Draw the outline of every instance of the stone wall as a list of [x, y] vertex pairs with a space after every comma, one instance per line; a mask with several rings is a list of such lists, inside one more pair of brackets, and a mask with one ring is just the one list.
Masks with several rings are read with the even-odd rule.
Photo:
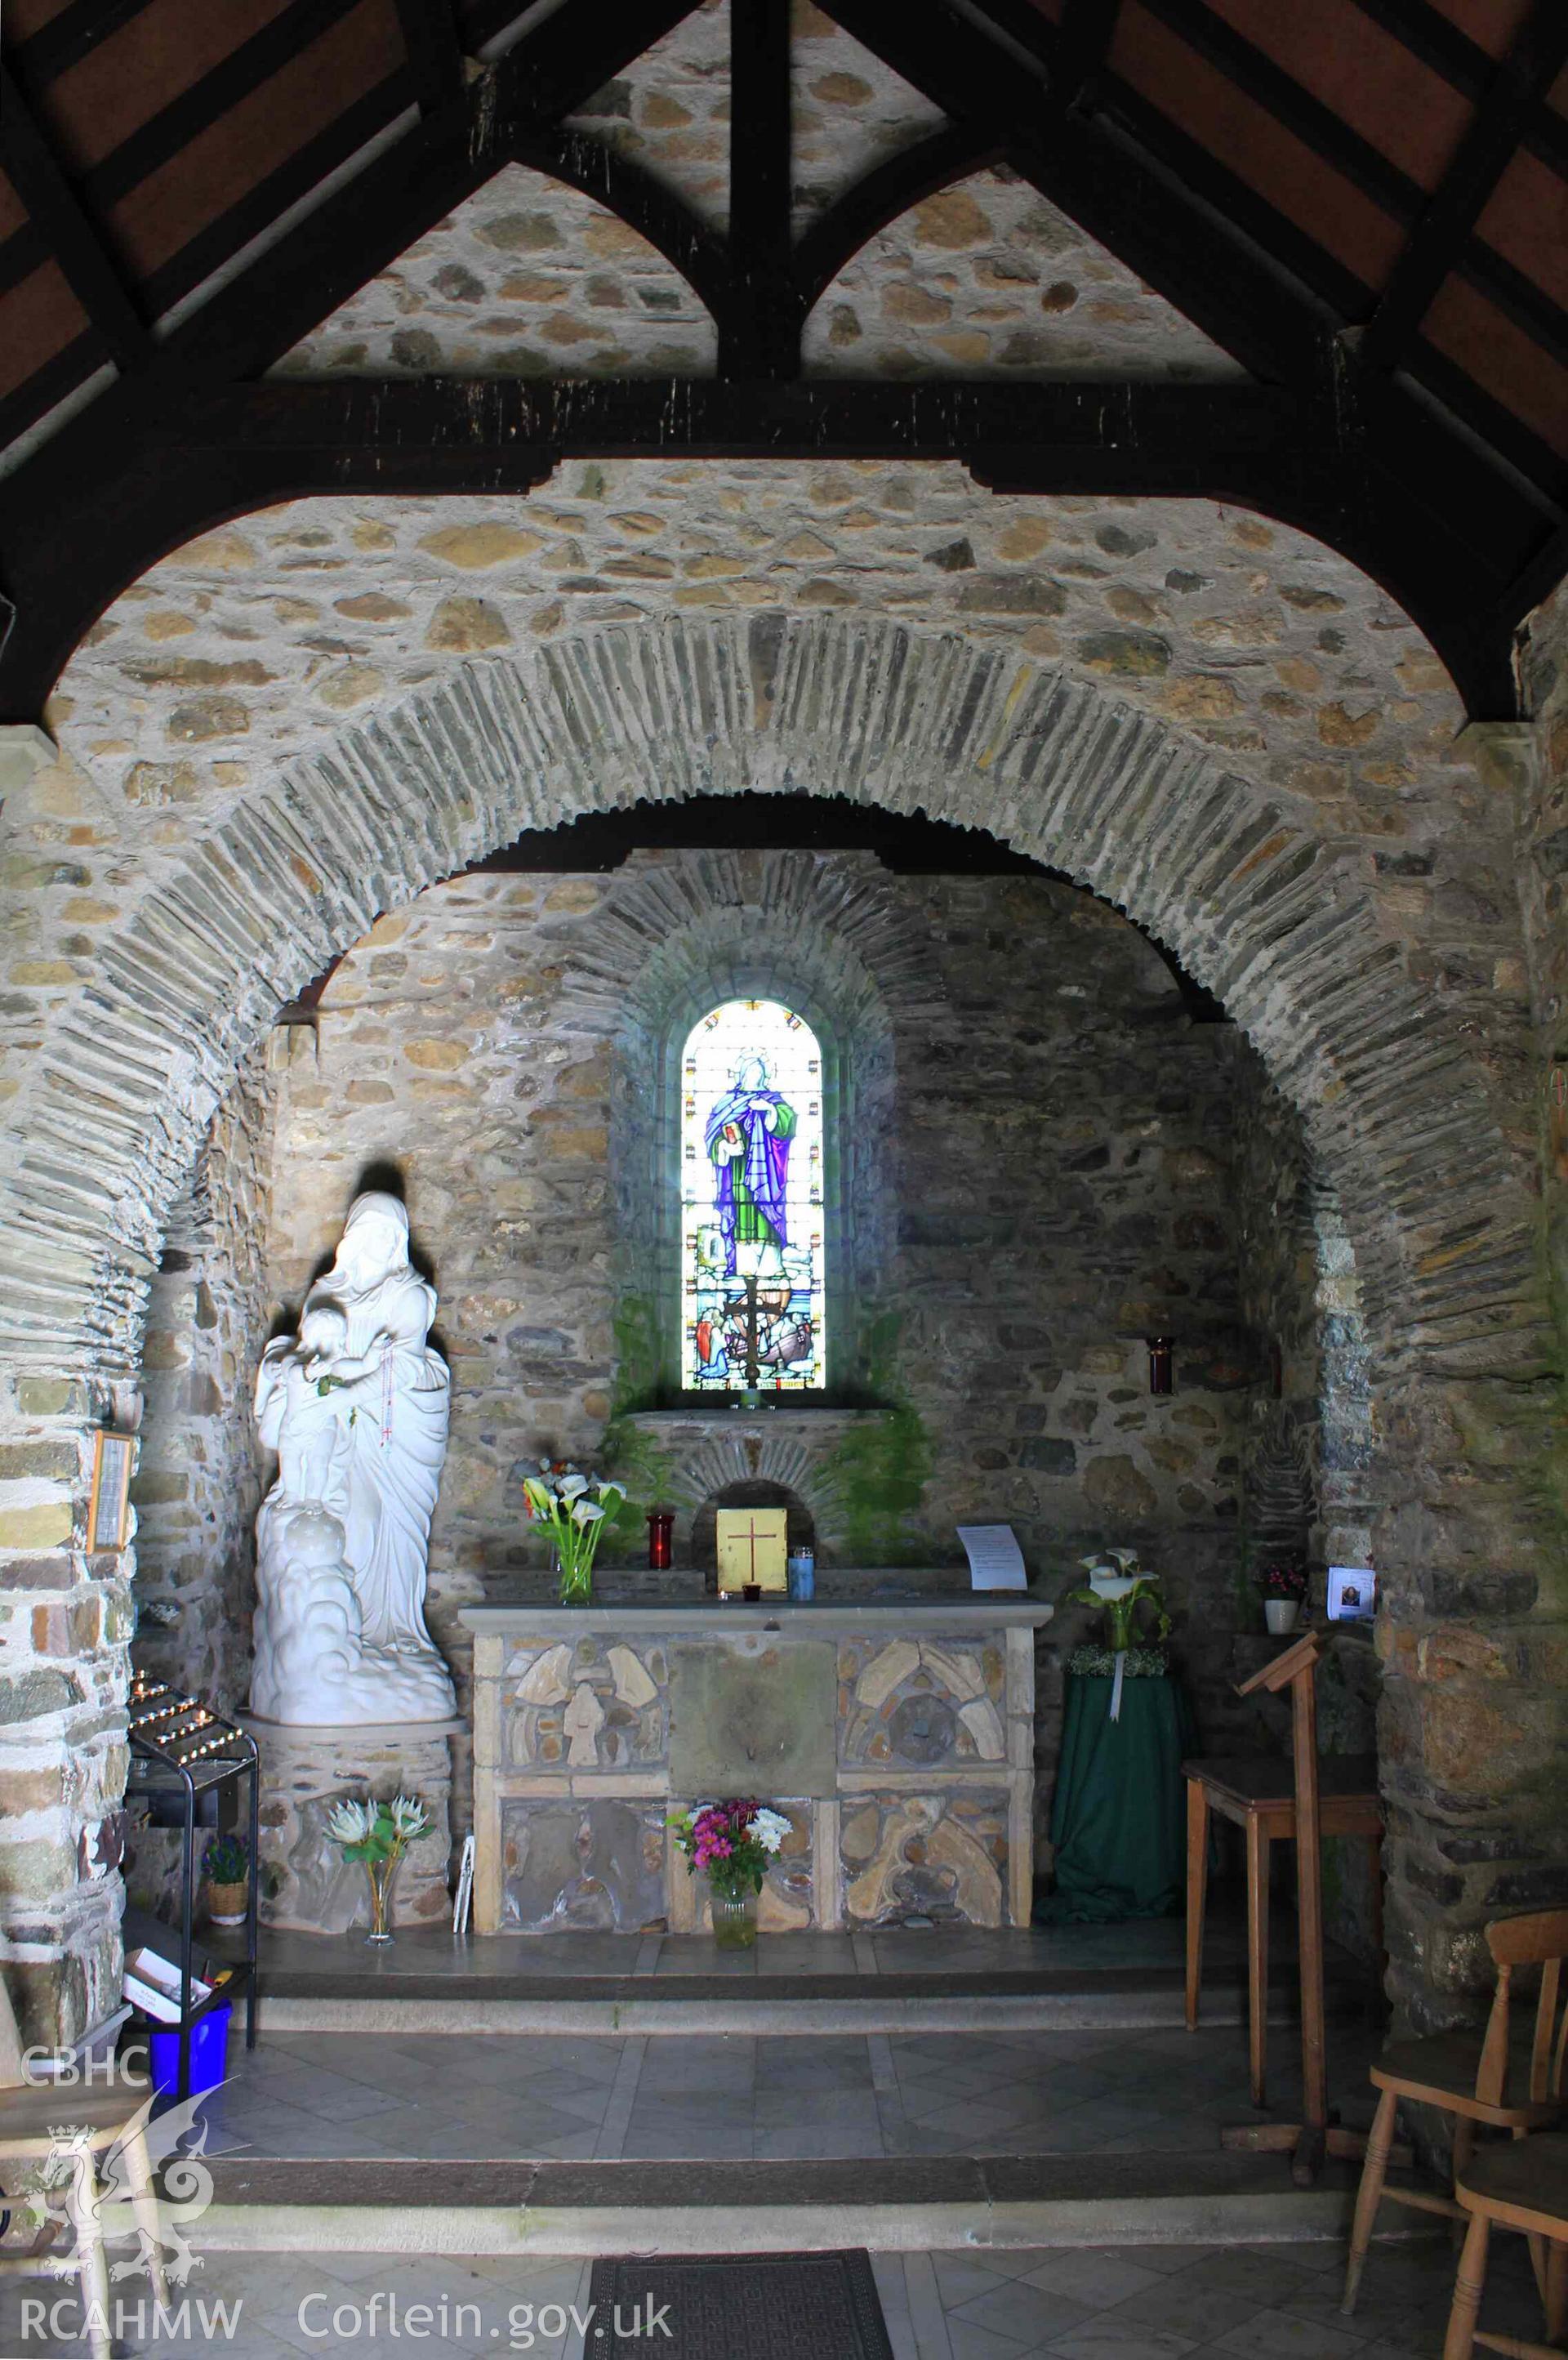
[[[1258, 1068], [1232, 1027], [1192, 1022], [1170, 968], [1127, 923], [1085, 894], [1042, 878], [893, 878], [863, 855], [640, 854], [612, 876], [470, 876], [430, 890], [348, 954], [322, 992], [314, 1035], [291, 1027], [279, 1060], [268, 1277], [275, 1308], [295, 1309], [360, 1185], [395, 1174], [441, 1299], [438, 1334], [454, 1371], [452, 1436], [432, 1543], [431, 1623], [464, 1673], [459, 1607], [506, 1593], [539, 1555], [519, 1512], [519, 1472], [544, 1449], [617, 1464], [633, 1484], [633, 1504], [604, 1562], [641, 1554], [643, 1507], [662, 1490], [683, 1501], [676, 1556], [686, 1562], [692, 1498], [670, 1481], [681, 1421], [649, 1416], [664, 1381], [645, 1273], [624, 1251], [638, 1193], [674, 1180], [646, 1154], [650, 986], [619, 956], [615, 993], [595, 991], [593, 972], [637, 910], [664, 909], [670, 938], [643, 931], [644, 967], [669, 965], [683, 915], [715, 946], [737, 932], [787, 997], [802, 966], [827, 974], [837, 915], [841, 960], [883, 1009], [881, 1204], [866, 1210], [885, 1251], [830, 1307], [851, 1328], [848, 1387], [878, 1413], [833, 1429], [811, 1459], [810, 1494], [824, 1563], [959, 1563], [958, 1522], [1009, 1520], [1047, 1590], [1069, 1587], [1079, 1555], [1101, 1542], [1139, 1546], [1169, 1582], [1183, 1655], [1202, 1665], [1236, 1629], [1240, 1459], [1255, 1366], [1238, 1326], [1236, 1103]], [[1167, 1401], [1149, 1396], [1145, 1336], [1176, 1335], [1179, 1390]], [[1053, 1645], [1042, 1666], [1040, 1737], [1047, 1803], [1061, 1699]], [[780, 902], [817, 916], [789, 928], [800, 956], [768, 941]], [[781, 1449], [798, 1438], [786, 1410], [774, 1413]]]
[[227, 1710], [244, 1702], [248, 1689], [256, 1512], [260, 1496], [249, 1396], [268, 1320], [267, 1251], [271, 1164], [271, 1082], [259, 1057], [251, 1061], [209, 1131], [189, 1187], [170, 1216], [160, 1268], [151, 1285], [144, 1360], [146, 1377], [143, 1437], [132, 1494], [138, 1516], [136, 1668], [185, 1688]]
[[[232, 1711], [248, 1692], [254, 1589], [254, 1520], [261, 1491], [248, 1394], [267, 1328], [266, 1250], [271, 1154], [269, 1080], [260, 1054], [252, 1058], [210, 1128], [188, 1185], [170, 1216], [160, 1266], [149, 1288], [142, 1435], [132, 1493], [137, 1519], [135, 1667]], [[179, 1835], [150, 1828], [134, 1802], [128, 1812], [126, 1884], [134, 1902], [169, 1916], [177, 1905], [180, 1865]]]

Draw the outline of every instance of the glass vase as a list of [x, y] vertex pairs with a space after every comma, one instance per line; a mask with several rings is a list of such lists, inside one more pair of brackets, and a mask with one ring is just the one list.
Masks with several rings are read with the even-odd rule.
[[399, 1852], [390, 1858], [365, 1863], [370, 1896], [370, 1929], [365, 1939], [368, 1944], [391, 1943], [395, 1939], [391, 1930], [393, 1889], [402, 1857]]
[[558, 1555], [559, 1582], [559, 1594], [561, 1604], [585, 1604], [591, 1601], [593, 1583], [592, 1562], [584, 1557], [569, 1561]]
[[727, 1895], [711, 1888], [711, 1912], [713, 1933], [716, 1946], [722, 1950], [745, 1950], [754, 1946], [757, 1935], [757, 1894], [749, 1889], [738, 1896]]

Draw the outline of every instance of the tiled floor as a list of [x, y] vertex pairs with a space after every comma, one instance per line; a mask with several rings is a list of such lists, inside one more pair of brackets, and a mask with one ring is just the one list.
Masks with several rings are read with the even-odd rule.
[[[1027, 2032], [977, 2035], [554, 2037], [547, 2036], [306, 2034], [264, 2037], [254, 2054], [231, 2041], [229, 2081], [210, 2104], [210, 2152], [308, 2158], [792, 2160], [840, 2157], [1213, 2153], [1221, 2125], [1247, 2115], [1244, 2030], [1222, 2026], [1205, 2030]], [[1348, 2114], [1364, 2113], [1368, 2038], [1341, 2027], [1332, 2057]], [[1299, 2084], [1291, 2038], [1282, 2030], [1276, 2040], [1269, 2094], [1286, 2111]]]
[[[1346, 2322], [1337, 2311], [1345, 2256], [1341, 2245], [1050, 2249], [874, 2256], [874, 2264], [896, 2360], [1437, 2360], [1452, 2290], [1454, 2259], [1445, 2238], [1374, 2249], [1356, 2318]], [[457, 2360], [528, 2351], [538, 2360], [582, 2360], [594, 2350], [591, 2323], [572, 2327], [569, 2312], [587, 2311], [590, 2265], [572, 2259], [528, 2262], [345, 2254], [330, 2256], [214, 2255], [191, 2279], [188, 2330], [157, 2337], [135, 2330], [136, 2289], [125, 2289], [129, 2350], [160, 2358], [230, 2355], [232, 2359], [409, 2360], [420, 2352]], [[22, 2302], [64, 2300], [60, 2327], [75, 2322], [71, 2289], [8, 2281], [0, 2286], [0, 2360], [51, 2360], [86, 2349], [70, 2336], [28, 2332]], [[1497, 2239], [1484, 2321], [1509, 2332], [1540, 2334], [1541, 2322], [1520, 2239]], [[841, 2355], [801, 2355], [801, 2360], [841, 2360]], [[228, 2333], [212, 2307], [227, 2306]]]

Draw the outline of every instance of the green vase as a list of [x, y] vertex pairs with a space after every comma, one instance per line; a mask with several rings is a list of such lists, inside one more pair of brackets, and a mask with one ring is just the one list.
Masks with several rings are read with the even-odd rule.
[[711, 1911], [713, 1932], [716, 1946], [722, 1950], [745, 1950], [754, 1946], [757, 1936], [757, 1894], [749, 1889], [738, 1896], [725, 1895], [711, 1888]]

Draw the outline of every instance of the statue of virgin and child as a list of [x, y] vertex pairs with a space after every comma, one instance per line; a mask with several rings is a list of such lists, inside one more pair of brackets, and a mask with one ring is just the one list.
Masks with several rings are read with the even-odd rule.
[[328, 1726], [448, 1720], [456, 1710], [452, 1680], [424, 1621], [429, 1535], [447, 1442], [451, 1373], [427, 1340], [437, 1297], [408, 1262], [408, 1216], [396, 1196], [367, 1191], [354, 1200], [332, 1268], [310, 1287], [296, 1333], [267, 1344], [256, 1376], [256, 1414], [261, 1442], [278, 1456], [278, 1475], [257, 1514], [257, 1583], [251, 1710], [272, 1721]]

